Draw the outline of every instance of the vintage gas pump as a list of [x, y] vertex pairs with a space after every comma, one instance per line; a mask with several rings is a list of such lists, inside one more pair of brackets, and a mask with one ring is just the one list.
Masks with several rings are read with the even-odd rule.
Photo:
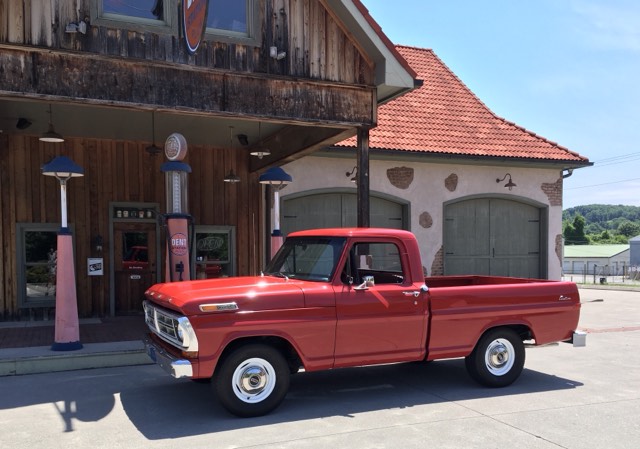
[[165, 142], [165, 154], [168, 161], [162, 164], [161, 171], [165, 173], [166, 196], [167, 200], [166, 212], [163, 216], [167, 239], [167, 255], [165, 281], [170, 282], [190, 280], [191, 250], [190, 243], [193, 239], [193, 217], [187, 213], [188, 201], [187, 174], [191, 172], [191, 167], [183, 161], [187, 153], [187, 146], [186, 139], [180, 133], [172, 133]]

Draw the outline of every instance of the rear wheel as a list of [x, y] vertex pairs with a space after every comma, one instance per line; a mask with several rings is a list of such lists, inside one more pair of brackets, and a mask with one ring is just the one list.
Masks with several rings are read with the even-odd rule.
[[472, 378], [483, 385], [491, 387], [503, 387], [511, 384], [519, 377], [524, 367], [525, 355], [524, 344], [516, 332], [508, 328], [498, 328], [489, 331], [483, 335], [470, 355], [465, 360], [467, 370]]
[[256, 344], [239, 348], [226, 357], [217, 373], [214, 384], [216, 392], [223, 406], [231, 413], [241, 417], [261, 416], [275, 409], [285, 398], [289, 385], [289, 366], [281, 353], [271, 346]]

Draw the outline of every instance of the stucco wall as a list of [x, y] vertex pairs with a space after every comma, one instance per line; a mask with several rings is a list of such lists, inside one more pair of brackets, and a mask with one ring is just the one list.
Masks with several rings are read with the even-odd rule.
[[[547, 243], [548, 265], [548, 278], [561, 279], [561, 241], [559, 237], [562, 232], [562, 181], [559, 169], [549, 169], [441, 163], [402, 162], [383, 160], [370, 160], [370, 190], [410, 203], [409, 229], [416, 235], [421, 249], [423, 265], [431, 275], [432, 264], [443, 243], [443, 204], [466, 197], [483, 196], [501, 197], [529, 203], [539, 207], [547, 208], [549, 226]], [[355, 185], [345, 174], [356, 165], [355, 159], [309, 156], [282, 167], [293, 177], [293, 182], [280, 192], [281, 200], [290, 195], [312, 190], [355, 189]], [[503, 186], [507, 181], [496, 183], [496, 178], [501, 178], [508, 172], [516, 185], [511, 191]]]

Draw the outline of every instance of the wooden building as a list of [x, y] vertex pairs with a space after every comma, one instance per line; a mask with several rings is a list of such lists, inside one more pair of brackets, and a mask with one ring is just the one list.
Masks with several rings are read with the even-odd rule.
[[[178, 132], [188, 141], [188, 212], [194, 217], [196, 246], [192, 269], [197, 277], [256, 274], [263, 267], [267, 253], [265, 189], [257, 180], [264, 169], [284, 164], [357, 134], [362, 164], [366, 171], [368, 130], [376, 124], [377, 106], [414, 88], [416, 75], [393, 47], [359, 0], [177, 0], [124, 2], [112, 0], [54, 0], [50, 1], [0, 0], [0, 316], [3, 320], [52, 318], [55, 305], [55, 237], [61, 219], [58, 181], [42, 175], [41, 166], [60, 154], [68, 157], [84, 169], [84, 176], [68, 182], [69, 226], [73, 232], [79, 316], [83, 317], [139, 313], [143, 289], [161, 279], [165, 248], [162, 220], [166, 199], [162, 147], [168, 135]], [[51, 129], [64, 137], [61, 143], [42, 142], [39, 137]], [[241, 178], [239, 183], [223, 182], [232, 173]]]

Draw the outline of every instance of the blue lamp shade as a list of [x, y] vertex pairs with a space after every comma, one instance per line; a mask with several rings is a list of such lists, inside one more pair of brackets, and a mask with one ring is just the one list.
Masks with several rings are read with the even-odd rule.
[[84, 176], [84, 169], [78, 165], [66, 156], [57, 156], [49, 162], [41, 167], [42, 174], [48, 176], [53, 176], [59, 178], [79, 177]]
[[267, 171], [260, 175], [259, 180], [260, 184], [273, 184], [284, 185], [288, 184], [292, 182], [292, 177], [288, 174], [280, 167], [270, 167]]

